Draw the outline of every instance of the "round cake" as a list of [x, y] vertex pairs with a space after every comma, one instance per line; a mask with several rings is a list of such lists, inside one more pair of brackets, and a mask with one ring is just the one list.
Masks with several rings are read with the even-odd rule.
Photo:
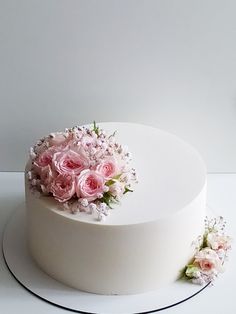
[[[36, 195], [31, 191], [28, 178], [25, 179], [27, 225], [29, 249], [33, 258], [40, 268], [50, 276], [63, 283], [77, 289], [93, 293], [104, 294], [130, 294], [141, 293], [157, 289], [178, 279], [184, 267], [193, 256], [195, 247], [193, 243], [204, 230], [204, 220], [206, 213], [206, 167], [198, 152], [188, 144], [174, 135], [152, 127], [130, 123], [115, 123], [99, 123], [98, 126], [110, 133], [117, 131], [116, 137], [119, 142], [127, 145], [133, 156], [132, 164], [138, 173], [138, 182], [134, 187], [134, 192], [125, 194], [120, 203], [109, 210], [109, 214], [105, 220], [98, 220], [95, 215], [79, 211], [73, 214], [69, 211], [62, 209], [59, 202], [52, 196]], [[25, 168], [27, 173], [32, 161]]]

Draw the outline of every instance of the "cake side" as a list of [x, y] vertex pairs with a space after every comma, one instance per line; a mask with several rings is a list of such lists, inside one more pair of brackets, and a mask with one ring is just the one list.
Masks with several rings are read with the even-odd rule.
[[193, 255], [194, 249], [193, 241], [202, 233], [204, 225], [206, 193], [206, 184], [199, 195], [187, 206], [178, 213], [169, 218], [141, 224], [112, 226], [101, 224], [91, 224], [69, 219], [48, 208], [40, 200], [36, 198], [26, 189], [27, 218], [29, 247], [32, 255], [39, 266], [52, 277], [74, 288], [90, 292], [102, 294], [125, 294], [136, 293], [154, 290], [176, 280], [185, 264], [187, 264]]

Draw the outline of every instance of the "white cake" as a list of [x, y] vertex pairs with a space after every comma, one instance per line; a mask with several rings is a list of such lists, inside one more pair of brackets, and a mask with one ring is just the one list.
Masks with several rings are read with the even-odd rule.
[[42, 270], [55, 279], [69, 286], [92, 293], [105, 294], [135, 294], [157, 289], [178, 279], [180, 272], [193, 256], [194, 250], [193, 242], [203, 231], [206, 212], [206, 170], [203, 160], [195, 149], [174, 135], [158, 129], [138, 124], [124, 123], [101, 123], [100, 126], [109, 132], [117, 131], [117, 139], [122, 143], [127, 144], [133, 155], [133, 163], [138, 173], [139, 181], [134, 192], [124, 196], [120, 205], [114, 207], [105, 221], [98, 221], [94, 216], [79, 212], [74, 214], [58, 209], [58, 202], [52, 197], [42, 196], [38, 198], [30, 192], [28, 182], [26, 179], [26, 197], [28, 236], [29, 247], [33, 258]]

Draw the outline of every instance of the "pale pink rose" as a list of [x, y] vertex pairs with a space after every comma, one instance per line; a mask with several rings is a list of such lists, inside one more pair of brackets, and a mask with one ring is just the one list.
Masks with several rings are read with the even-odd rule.
[[118, 174], [118, 168], [116, 160], [114, 158], [110, 158], [105, 160], [96, 167], [97, 172], [98, 172], [107, 179], [111, 178]]
[[201, 270], [201, 271], [207, 274], [208, 273], [217, 272], [215, 273], [222, 272], [223, 270], [223, 268], [222, 263], [217, 253], [213, 250], [207, 247], [199, 251], [195, 256], [194, 264], [198, 264]]
[[123, 195], [125, 189], [124, 188], [124, 184], [120, 183], [122, 182], [117, 181], [116, 182], [109, 186], [109, 190], [112, 195], [118, 200], [120, 200], [120, 199]]
[[40, 167], [44, 167], [48, 165], [51, 165], [53, 156], [55, 152], [55, 149], [54, 148], [50, 148], [46, 150], [40, 154], [39, 155], [36, 159], [34, 163], [36, 166]]
[[47, 166], [52, 166], [52, 162], [53, 156], [57, 150], [53, 147], [52, 148], [48, 148], [48, 149], [44, 151], [36, 157], [35, 161], [33, 162], [32, 169], [34, 171], [41, 176], [42, 169]]
[[65, 144], [67, 141], [67, 139], [64, 133], [60, 132], [56, 132], [51, 134], [51, 137], [49, 137], [48, 142], [50, 146], [59, 146]]
[[53, 170], [50, 165], [48, 165], [46, 166], [41, 168], [40, 175], [41, 183], [45, 188], [47, 192], [50, 192], [50, 186], [52, 182], [57, 176], [58, 174], [54, 171]]
[[76, 192], [78, 198], [85, 198], [89, 201], [92, 201], [96, 199], [101, 195], [103, 194], [105, 185], [105, 181], [104, 177], [100, 174], [93, 170], [84, 170], [77, 179]]
[[230, 249], [231, 247], [231, 238], [228, 236], [216, 233], [217, 232], [210, 232], [207, 236], [207, 245], [213, 249], [214, 250], [222, 250], [222, 249], [226, 251]]
[[67, 174], [59, 174], [52, 182], [50, 185], [50, 192], [52, 193], [56, 200], [57, 200], [60, 202], [64, 202], [70, 199], [75, 193], [75, 180], [74, 176]]
[[70, 149], [60, 152], [54, 154], [52, 162], [53, 165], [55, 170], [59, 172], [61, 174], [65, 174], [78, 175], [80, 174], [82, 170], [87, 169], [89, 166], [89, 160], [84, 156]]

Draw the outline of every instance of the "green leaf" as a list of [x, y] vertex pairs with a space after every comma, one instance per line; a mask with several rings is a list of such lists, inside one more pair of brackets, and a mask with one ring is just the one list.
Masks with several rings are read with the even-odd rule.
[[112, 179], [108, 180], [105, 184], [106, 186], [110, 186], [114, 184], [116, 181]]
[[100, 200], [102, 202], [106, 203], [107, 206], [112, 209], [113, 207], [112, 208], [111, 204], [119, 204], [119, 202], [109, 191], [104, 193], [102, 198], [98, 200]]
[[194, 277], [194, 273], [200, 269], [195, 265], [188, 265], [186, 269], [185, 274], [187, 277], [192, 278]]
[[203, 234], [203, 239], [202, 243], [199, 248], [199, 250], [204, 249], [202, 248], [208, 247], [207, 242], [207, 240], [208, 232], [205, 232], [204, 236]]
[[133, 190], [129, 189], [126, 185], [125, 187], [125, 191], [122, 193], [125, 194], [129, 192], [133, 192]]
[[114, 176], [112, 179], [116, 180], [120, 179], [120, 178], [122, 174], [117, 174], [119, 175]]
[[93, 130], [98, 136], [99, 134], [99, 127], [97, 126], [95, 120], [93, 123]]
[[105, 192], [103, 195], [103, 197], [99, 200], [102, 202], [106, 203], [107, 206], [111, 208], [112, 208], [110, 204], [111, 204], [112, 200], [112, 196], [113, 197], [109, 192]]
[[105, 183], [107, 186], [111, 186], [113, 184], [118, 180], [120, 179], [118, 178], [120, 178], [122, 174], [119, 174], [113, 177]]

